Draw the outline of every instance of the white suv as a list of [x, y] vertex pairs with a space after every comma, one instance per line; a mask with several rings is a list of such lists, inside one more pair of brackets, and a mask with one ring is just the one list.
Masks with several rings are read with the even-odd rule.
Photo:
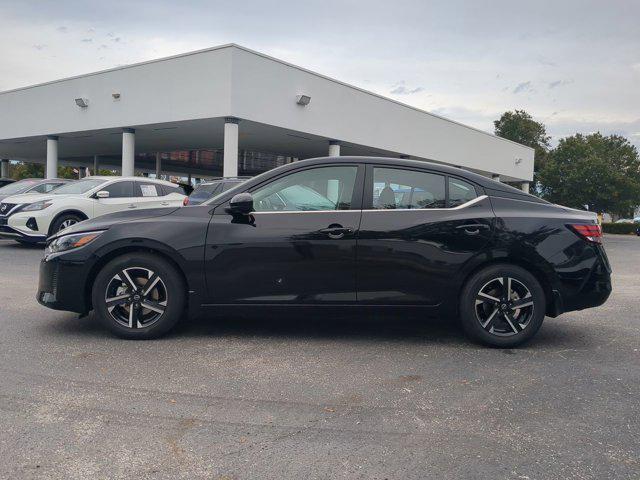
[[106, 214], [128, 210], [182, 206], [185, 196], [182, 187], [170, 182], [139, 177], [106, 177], [92, 176], [63, 186], [49, 193], [40, 195], [17, 195], [5, 198], [0, 205], [0, 236], [9, 237], [23, 243], [40, 243], [46, 241], [47, 237], [69, 226], [84, 220]]

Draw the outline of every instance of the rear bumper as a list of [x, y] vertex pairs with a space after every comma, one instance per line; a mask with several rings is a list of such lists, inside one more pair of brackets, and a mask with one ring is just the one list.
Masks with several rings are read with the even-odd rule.
[[554, 317], [566, 312], [581, 310], [596, 307], [605, 303], [609, 297], [612, 291], [611, 274], [611, 269], [606, 254], [601, 246], [599, 246], [597, 255], [591, 267], [586, 274], [579, 279], [571, 279], [565, 278], [564, 287], [557, 290], [553, 289], [553, 298], [547, 312], [548, 315]]

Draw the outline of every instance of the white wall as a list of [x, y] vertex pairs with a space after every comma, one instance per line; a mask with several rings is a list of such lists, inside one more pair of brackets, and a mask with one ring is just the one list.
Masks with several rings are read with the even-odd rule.
[[[534, 150], [429, 114], [236, 46], [225, 46], [212, 49], [7, 92], [0, 93], [0, 140], [108, 129], [231, 116], [337, 140], [437, 161], [523, 180], [532, 180]], [[305, 107], [295, 104], [295, 96], [302, 93], [311, 95], [311, 104]], [[89, 98], [89, 108], [78, 108], [73, 100], [78, 97]], [[25, 147], [35, 152], [42, 142], [38, 140]], [[86, 146], [89, 151], [98, 140], [86, 138]], [[186, 124], [180, 136], [188, 136], [192, 129]], [[121, 94], [119, 101], [112, 98], [113, 91]], [[206, 132], [201, 135], [205, 144], [208, 139]], [[515, 164], [515, 158], [523, 159], [519, 166]]]
[[[22, 89], [0, 93], [0, 140], [24, 137], [149, 124], [228, 115], [230, 98], [230, 70], [232, 50], [227, 48], [214, 50], [126, 67]], [[84, 109], [77, 106], [73, 100], [79, 97], [89, 98], [89, 107]], [[112, 99], [112, 92], [119, 92], [122, 97], [118, 100]]]
[[[494, 173], [530, 181], [533, 173], [533, 150], [529, 148], [397, 103], [309, 72], [242, 49], [233, 49], [233, 87], [232, 109], [238, 117], [349, 142]], [[296, 94], [309, 94], [312, 102], [305, 107], [295, 104]], [[516, 166], [515, 158], [521, 158], [522, 162]]]

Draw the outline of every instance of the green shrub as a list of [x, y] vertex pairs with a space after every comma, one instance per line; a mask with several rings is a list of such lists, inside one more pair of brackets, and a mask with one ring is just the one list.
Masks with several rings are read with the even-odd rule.
[[636, 224], [624, 223], [603, 223], [602, 226], [604, 232], [614, 234], [635, 234], [637, 229], [640, 225]]

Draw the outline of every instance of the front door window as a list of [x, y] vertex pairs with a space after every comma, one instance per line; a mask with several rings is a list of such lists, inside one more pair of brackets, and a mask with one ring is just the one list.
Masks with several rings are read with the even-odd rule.
[[308, 169], [285, 176], [253, 192], [254, 208], [256, 212], [275, 211], [317, 211], [350, 210], [352, 201], [357, 172], [357, 166], [334, 166]]

